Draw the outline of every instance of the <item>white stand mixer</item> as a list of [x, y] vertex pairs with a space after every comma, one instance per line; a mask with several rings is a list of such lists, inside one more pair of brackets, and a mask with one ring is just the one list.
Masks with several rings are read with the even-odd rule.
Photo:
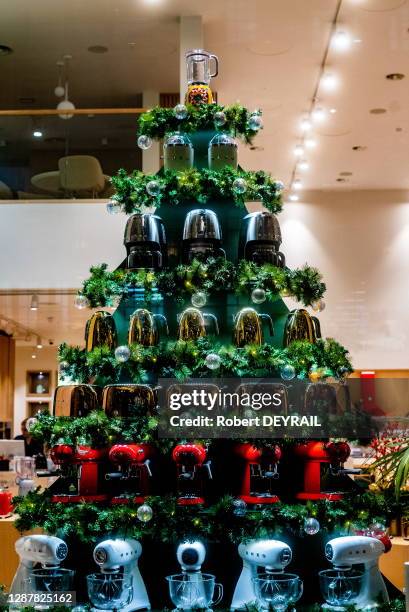
[[206, 551], [204, 545], [198, 541], [192, 541], [190, 542], [184, 542], [179, 545], [177, 549], [177, 559], [181, 567], [183, 573], [186, 577], [186, 581], [194, 585], [195, 593], [195, 598], [197, 595], [197, 608], [202, 607], [200, 604], [204, 602], [206, 598], [202, 581], [202, 576], [201, 567], [205, 559]]
[[291, 548], [286, 543], [276, 540], [267, 540], [250, 540], [239, 545], [238, 550], [240, 556], [243, 560], [243, 567], [233, 595], [231, 610], [245, 610], [250, 604], [254, 603], [257, 599], [254, 587], [253, 578], [257, 577], [259, 567], [265, 568], [265, 572], [284, 571], [285, 567], [291, 562], [292, 556]]
[[[350, 570], [353, 566], [362, 564], [364, 567], [364, 573], [362, 581], [362, 585], [358, 596], [350, 601], [349, 603], [353, 604], [359, 609], [368, 611], [377, 609], [379, 601], [386, 603], [390, 601], [383, 578], [379, 569], [378, 559], [385, 551], [385, 547], [381, 540], [373, 537], [358, 535], [360, 536], [347, 536], [335, 538], [331, 540], [326, 544], [325, 551], [326, 558], [332, 563], [335, 569], [346, 570]], [[326, 604], [324, 608], [330, 610], [343, 609], [339, 607]]]
[[27, 581], [36, 564], [40, 564], [44, 568], [50, 569], [59, 567], [61, 563], [67, 556], [68, 552], [68, 548], [65, 542], [58, 537], [40, 534], [21, 537], [15, 542], [15, 549], [20, 559], [19, 565], [10, 588], [10, 594], [27, 593]]
[[125, 583], [131, 579], [131, 597], [129, 602], [125, 605], [120, 607], [121, 612], [131, 612], [142, 609], [150, 609], [150, 604], [145, 585], [138, 566], [138, 560], [142, 552], [142, 547], [139, 541], [132, 539], [128, 539], [115, 538], [105, 540], [99, 543], [95, 548], [93, 554], [94, 560], [100, 567], [102, 578], [100, 577], [99, 586], [100, 592], [93, 597], [90, 592], [90, 583], [88, 583], [88, 592], [91, 600], [95, 607], [91, 608], [95, 612], [102, 610], [116, 609], [114, 605], [110, 608], [104, 605], [104, 608], [98, 608], [95, 604], [102, 592], [107, 603], [109, 603], [109, 597], [110, 589], [112, 589], [112, 598], [117, 597], [118, 594], [113, 591], [117, 589], [118, 579], [123, 577]]

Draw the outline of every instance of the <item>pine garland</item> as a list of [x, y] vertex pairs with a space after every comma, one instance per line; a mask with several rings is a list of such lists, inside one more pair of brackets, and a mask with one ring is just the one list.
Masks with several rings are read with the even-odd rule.
[[[322, 378], [335, 377], [341, 379], [353, 371], [347, 349], [332, 339], [320, 339], [314, 344], [307, 341], [295, 341], [289, 347], [281, 349], [265, 344], [258, 346], [250, 345], [243, 348], [215, 344], [207, 338], [201, 338], [196, 341], [177, 341], [161, 342], [158, 346], [146, 347], [139, 345], [131, 345], [131, 357], [126, 363], [117, 362], [113, 351], [105, 347], [97, 348], [90, 352], [83, 349], [62, 344], [59, 348], [59, 356], [62, 377], [68, 377], [80, 383], [86, 383], [93, 379], [98, 384], [112, 384], [125, 380], [135, 383], [141, 383], [150, 381], [148, 373], [165, 378], [172, 377], [183, 380], [189, 377], [240, 377], [279, 376], [280, 369], [287, 364], [292, 365], [299, 378], [306, 378], [311, 369], [320, 369]], [[221, 362], [220, 369], [210, 371], [205, 364], [206, 356], [211, 353], [219, 355]]]
[[89, 278], [84, 281], [81, 292], [87, 299], [91, 308], [113, 306], [117, 298], [137, 288], [145, 290], [145, 301], [151, 302], [155, 290], [165, 296], [170, 296], [179, 302], [189, 299], [194, 293], [201, 292], [209, 294], [233, 291], [239, 294], [247, 294], [250, 300], [251, 293], [256, 287], [266, 290], [266, 299], [273, 301], [280, 295], [295, 298], [306, 307], [323, 297], [326, 288], [318, 269], [307, 266], [293, 270], [286, 268], [279, 268], [270, 264], [259, 265], [242, 260], [236, 265], [222, 258], [211, 258], [206, 262], [194, 261], [188, 265], [181, 264], [170, 270], [155, 272], [148, 270], [135, 271], [122, 269], [108, 271], [106, 263], [91, 267]]
[[153, 509], [153, 520], [147, 523], [140, 522], [137, 518], [138, 505], [130, 499], [128, 504], [108, 506], [86, 502], [75, 504], [52, 503], [48, 491], [41, 492], [37, 490], [15, 500], [17, 516], [16, 528], [24, 532], [41, 526], [49, 534], [58, 534], [63, 538], [74, 537], [80, 541], [90, 543], [104, 535], [115, 533], [138, 539], [146, 539], [173, 542], [179, 539], [199, 537], [215, 541], [226, 541], [239, 542], [246, 538], [276, 536], [285, 531], [307, 537], [303, 529], [305, 519], [312, 516], [319, 521], [322, 530], [333, 533], [349, 534], [353, 528], [362, 529], [377, 521], [387, 522], [393, 515], [395, 507], [387, 496], [365, 492], [346, 496], [339, 502], [322, 501], [291, 504], [280, 503], [269, 505], [260, 510], [248, 507], [244, 515], [238, 514], [232, 497], [225, 496], [209, 508], [179, 507], [174, 496], [148, 498], [146, 502]]
[[[237, 103], [229, 106], [223, 106], [218, 104], [202, 105], [188, 105], [187, 108], [188, 113], [185, 119], [181, 120], [177, 118], [172, 108], [168, 108], [156, 107], [149, 111], [140, 115], [138, 121], [138, 134], [148, 136], [154, 139], [162, 139], [168, 134], [180, 130], [186, 133], [192, 133], [198, 131], [212, 131], [219, 129], [232, 135], [242, 138], [246, 143], [250, 144], [253, 138], [259, 131], [250, 128], [249, 120], [252, 113], [240, 104]], [[227, 120], [221, 128], [217, 128], [214, 121], [214, 113], [223, 111]], [[261, 115], [261, 111], [257, 111], [257, 114]]]
[[[244, 209], [246, 201], [261, 201], [265, 208], [274, 213], [280, 212], [282, 208], [281, 196], [282, 186], [281, 182], [273, 180], [270, 175], [263, 171], [246, 171], [227, 167], [220, 170], [194, 169], [178, 172], [167, 170], [162, 173], [149, 175], [136, 170], [129, 174], [122, 169], [110, 179], [117, 193], [112, 197], [126, 214], [139, 212], [144, 208], [154, 207], [159, 208], [162, 202], [171, 203], [173, 207], [183, 203], [194, 201], [204, 206], [209, 200], [220, 200], [228, 203], [232, 201], [238, 206]], [[246, 190], [244, 194], [237, 193], [233, 188], [233, 182], [239, 178], [244, 179], [246, 183]], [[158, 194], [154, 196], [149, 195], [147, 187], [150, 182], [155, 182], [159, 189]]]

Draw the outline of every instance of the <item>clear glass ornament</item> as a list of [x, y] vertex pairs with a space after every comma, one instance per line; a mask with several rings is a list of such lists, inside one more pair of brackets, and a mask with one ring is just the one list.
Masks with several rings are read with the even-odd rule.
[[215, 370], [219, 368], [220, 368], [221, 363], [221, 359], [218, 354], [212, 353], [211, 353], [206, 356], [205, 361], [206, 366], [211, 370]]
[[142, 504], [137, 510], [137, 517], [140, 521], [144, 523], [148, 522], [152, 519], [153, 515], [153, 511], [151, 507], [147, 504]]
[[264, 289], [262, 288], [256, 288], [252, 291], [251, 296], [252, 302], [256, 304], [260, 304], [264, 302], [266, 299], [266, 293]]
[[194, 307], [199, 308], [204, 307], [207, 301], [207, 297], [205, 293], [200, 291], [199, 291], [195, 293], [194, 293], [191, 298], [191, 302]]
[[183, 104], [177, 104], [174, 108], [174, 113], [177, 119], [179, 120], [183, 120], [187, 117], [188, 113], [188, 111], [187, 107]]
[[216, 127], [221, 127], [225, 124], [227, 119], [225, 113], [222, 111], [217, 111], [214, 115], [214, 122]]
[[259, 114], [255, 113], [254, 113], [252, 114], [251, 114], [248, 121], [250, 129], [256, 131], [260, 130], [263, 126], [263, 122], [262, 118]]
[[154, 197], [158, 196], [160, 192], [161, 187], [159, 182], [155, 180], [152, 180], [147, 183], [146, 188], [147, 193], [151, 196]]
[[142, 150], [146, 150], [150, 148], [152, 145], [152, 140], [149, 136], [145, 135], [140, 135], [142, 136], [139, 136], [137, 141], [138, 147], [142, 149]]
[[285, 185], [283, 181], [277, 180], [275, 183], [277, 188], [279, 191], [283, 191], [285, 189]]
[[312, 517], [308, 517], [310, 518], [305, 519], [303, 528], [304, 528], [305, 533], [309, 535], [313, 535], [317, 534], [320, 530], [320, 524], [318, 520]]
[[283, 380], [291, 380], [295, 377], [296, 373], [295, 368], [290, 364], [286, 364], [280, 368], [280, 375]]
[[321, 312], [325, 309], [326, 305], [324, 300], [321, 297], [321, 299], [314, 301], [311, 305], [312, 309], [316, 312]]
[[26, 424], [26, 428], [28, 432], [30, 432], [38, 422], [38, 419], [35, 417], [31, 417], [27, 419]]
[[243, 516], [246, 514], [247, 510], [247, 505], [245, 501], [241, 499], [237, 499], [233, 501], [233, 506], [234, 508], [233, 513], [237, 516]]
[[117, 361], [122, 363], [128, 361], [130, 357], [131, 353], [129, 347], [125, 345], [124, 345], [117, 347], [115, 350], [115, 357]]
[[89, 305], [89, 301], [86, 296], [82, 295], [83, 294], [79, 294], [75, 297], [74, 304], [75, 308], [79, 309], [80, 310], [87, 308]]
[[245, 193], [247, 188], [247, 184], [244, 178], [238, 178], [233, 181], [232, 189], [233, 188], [234, 193], [241, 195]]
[[112, 215], [115, 214], [119, 213], [121, 209], [120, 206], [119, 202], [116, 200], [112, 199], [107, 203], [106, 208], [108, 213]]

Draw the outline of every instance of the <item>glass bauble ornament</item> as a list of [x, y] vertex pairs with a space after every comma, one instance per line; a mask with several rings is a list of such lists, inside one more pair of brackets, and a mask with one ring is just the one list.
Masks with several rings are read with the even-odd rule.
[[245, 501], [241, 499], [237, 499], [233, 501], [233, 513], [237, 516], [243, 516], [246, 514], [247, 510], [247, 505]]
[[26, 428], [28, 432], [30, 432], [38, 422], [38, 419], [35, 417], [31, 417], [27, 419], [26, 424]]
[[286, 364], [280, 368], [280, 375], [283, 380], [291, 380], [295, 377], [296, 373], [295, 368], [290, 364]]
[[145, 135], [140, 135], [137, 141], [138, 147], [142, 149], [142, 150], [146, 150], [150, 148], [152, 145], [152, 140], [149, 136]]
[[188, 111], [187, 107], [183, 104], [177, 104], [174, 108], [174, 113], [177, 119], [179, 120], [183, 120], [187, 117], [188, 113]]
[[115, 357], [118, 362], [123, 363], [129, 360], [131, 353], [130, 349], [125, 345], [124, 345], [117, 347], [115, 350]]
[[266, 293], [264, 289], [262, 288], [256, 288], [252, 291], [251, 296], [252, 302], [256, 304], [260, 304], [264, 302], [266, 299]]
[[263, 126], [263, 121], [261, 116], [257, 113], [254, 113], [250, 115], [248, 123], [251, 130], [257, 131], [261, 129]]
[[305, 533], [309, 535], [313, 535], [317, 534], [320, 530], [320, 524], [318, 520], [312, 517], [308, 517], [310, 518], [305, 519], [303, 528], [304, 528]]
[[285, 183], [279, 180], [277, 181], [276, 182], [276, 186], [279, 191], [283, 191], [285, 188]]
[[321, 299], [314, 301], [311, 305], [312, 309], [316, 312], [322, 312], [325, 308], [326, 305], [324, 300], [322, 299]]
[[316, 382], [320, 379], [322, 375], [321, 370], [318, 369], [318, 367], [313, 365], [311, 368], [310, 373], [309, 371], [308, 376], [311, 382], [315, 383]]
[[61, 374], [63, 374], [67, 372], [70, 366], [70, 364], [66, 361], [61, 361], [59, 365], [59, 370]]
[[82, 295], [83, 294], [79, 294], [75, 297], [74, 304], [75, 308], [79, 309], [79, 310], [87, 308], [89, 305], [89, 301], [86, 296]]
[[373, 522], [369, 527], [370, 535], [372, 535], [372, 537], [376, 537], [385, 535], [387, 530], [387, 528], [385, 524], [381, 522]]
[[115, 214], [119, 213], [121, 209], [120, 206], [119, 202], [116, 200], [112, 199], [107, 203], [106, 208], [108, 213], [112, 215]]
[[204, 307], [207, 301], [207, 297], [205, 293], [200, 291], [199, 291], [195, 293], [194, 293], [191, 298], [191, 302], [194, 307], [199, 308]]
[[137, 510], [137, 517], [140, 521], [144, 523], [148, 522], [152, 519], [153, 515], [153, 511], [151, 507], [147, 504], [142, 504]]
[[206, 356], [205, 361], [205, 365], [211, 370], [215, 370], [219, 368], [220, 368], [221, 363], [221, 359], [218, 354], [212, 353], [211, 353]]
[[245, 193], [247, 188], [247, 184], [244, 178], [238, 178], [233, 181], [233, 183], [232, 188], [235, 193], [241, 195]]
[[214, 122], [216, 127], [221, 127], [225, 124], [227, 119], [225, 113], [222, 111], [217, 111], [214, 115]]
[[152, 180], [148, 182], [146, 186], [146, 190], [149, 195], [153, 197], [157, 197], [159, 194], [161, 189], [160, 184], [157, 180]]

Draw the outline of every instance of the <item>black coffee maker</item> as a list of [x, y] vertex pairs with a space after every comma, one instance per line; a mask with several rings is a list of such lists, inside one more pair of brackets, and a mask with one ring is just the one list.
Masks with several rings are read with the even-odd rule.
[[212, 210], [206, 209], [195, 209], [188, 213], [185, 219], [183, 232], [182, 259], [183, 263], [188, 264], [194, 259], [205, 260], [211, 257], [226, 257], [225, 251], [221, 248], [222, 240], [222, 235], [220, 225], [217, 216]]
[[239, 246], [239, 258], [259, 264], [269, 263], [279, 267], [285, 267], [285, 256], [279, 250], [282, 241], [280, 227], [276, 216], [270, 212], [264, 211], [258, 211], [247, 215], [242, 219]]
[[127, 256], [126, 267], [129, 269], [135, 269], [146, 268], [156, 270], [162, 269], [167, 264], [167, 259], [166, 238], [164, 225], [161, 218], [155, 214], [145, 213], [137, 213], [129, 217], [125, 228], [124, 239], [124, 244], [127, 250]]

